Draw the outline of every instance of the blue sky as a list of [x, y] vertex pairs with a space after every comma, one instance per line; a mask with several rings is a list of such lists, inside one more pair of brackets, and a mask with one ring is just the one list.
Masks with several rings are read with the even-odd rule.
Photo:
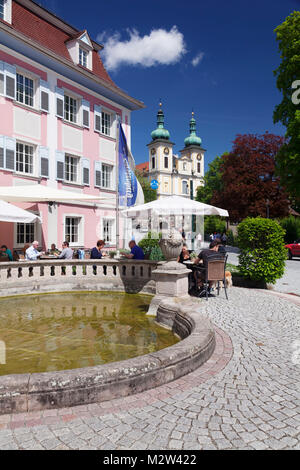
[[92, 38], [104, 44], [107, 56], [102, 56], [112, 78], [120, 88], [145, 103], [146, 108], [132, 113], [132, 150], [137, 164], [149, 159], [146, 145], [151, 141], [150, 133], [156, 128], [156, 116], [159, 100], [162, 100], [166, 126], [175, 145], [174, 152], [178, 153], [184, 147], [184, 138], [189, 135], [189, 120], [194, 109], [197, 125], [197, 133], [202, 139], [202, 145], [206, 150], [205, 169], [216, 156], [231, 149], [236, 134], [272, 132], [283, 136], [285, 129], [279, 124], [274, 125], [272, 118], [274, 108], [282, 99], [277, 90], [273, 70], [281, 63], [274, 30], [292, 11], [300, 9], [300, 0], [193, 0], [186, 2], [175, 0], [153, 0], [101, 1], [85, 0], [84, 4], [76, 0], [40, 0], [40, 4], [49, 9], [66, 21], [79, 29], [87, 29]]

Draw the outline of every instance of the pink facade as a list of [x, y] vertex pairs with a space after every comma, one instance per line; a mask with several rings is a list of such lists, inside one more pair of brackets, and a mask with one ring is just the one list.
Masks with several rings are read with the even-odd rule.
[[[53, 242], [59, 247], [66, 238], [72, 247], [94, 247], [98, 238], [105, 239], [109, 248], [116, 245], [117, 160], [116, 155], [116, 122], [120, 119], [130, 146], [130, 114], [132, 110], [142, 108], [142, 104], [119, 89], [111, 80], [104, 68], [99, 55], [102, 46], [91, 40], [87, 32], [70, 31], [70, 26], [53, 16], [53, 21], [49, 12], [33, 3], [32, 12], [27, 2], [12, 2], [12, 26], [7, 30], [0, 21], [0, 32], [6, 38], [0, 46], [0, 186], [26, 185], [29, 192], [31, 184], [41, 184], [54, 188], [103, 197], [100, 202], [90, 203], [63, 204], [56, 201], [52, 204], [37, 202], [15, 204], [40, 216], [43, 221], [30, 226], [0, 223], [0, 244], [6, 244], [12, 249], [19, 249], [34, 238], [38, 239], [42, 248], [47, 250]], [[89, 69], [81, 66], [78, 51], [83, 48], [89, 57]], [[57, 36], [53, 37], [53, 28], [57, 28]], [[49, 48], [50, 60], [44, 48]], [[28, 44], [24, 38], [24, 34], [28, 36]], [[37, 37], [41, 39], [41, 45], [37, 41]]]

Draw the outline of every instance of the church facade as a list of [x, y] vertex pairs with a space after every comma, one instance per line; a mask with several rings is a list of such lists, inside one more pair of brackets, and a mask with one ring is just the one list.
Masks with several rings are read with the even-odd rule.
[[149, 165], [141, 164], [137, 167], [141, 169], [148, 167], [148, 175], [150, 182], [157, 179], [158, 185], [157, 194], [158, 198], [168, 197], [174, 195], [195, 199], [197, 192], [197, 187], [203, 185], [204, 169], [204, 158], [205, 150], [202, 146], [201, 138], [196, 135], [196, 123], [193, 112], [190, 122], [190, 135], [184, 140], [184, 147], [180, 152], [180, 156], [173, 154], [173, 148], [175, 144], [171, 141], [169, 132], [164, 126], [164, 115], [161, 104], [157, 114], [157, 128], [151, 133], [152, 141], [147, 145], [149, 152]]

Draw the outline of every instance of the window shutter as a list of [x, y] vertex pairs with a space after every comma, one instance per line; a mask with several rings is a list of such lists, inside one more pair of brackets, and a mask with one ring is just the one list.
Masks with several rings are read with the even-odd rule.
[[40, 165], [40, 176], [43, 177], [49, 178], [49, 149], [50, 148], [41, 146], [39, 147]]
[[112, 114], [111, 117], [112, 122], [111, 123], [111, 136], [112, 138], [116, 138], [117, 136], [117, 131], [116, 133], [117, 125], [117, 116], [116, 114]]
[[83, 127], [89, 128], [90, 126], [90, 104], [88, 101], [84, 100], [82, 100], [82, 121]]
[[56, 87], [56, 115], [61, 118], [64, 118], [64, 90], [60, 88]]
[[95, 165], [95, 184], [94, 182], [95, 187], [101, 187], [101, 162], [97, 162], [96, 160]]
[[45, 112], [49, 112], [49, 104], [50, 88], [48, 82], [44, 81], [45, 80], [40, 79], [40, 109]]
[[4, 64], [1, 60], [0, 63], [0, 95], [4, 95]]
[[98, 132], [101, 132], [101, 107], [97, 105], [94, 105], [94, 130]]
[[61, 151], [56, 151], [56, 179], [59, 180], [64, 180], [64, 171], [65, 157], [65, 153]]
[[85, 185], [89, 186], [90, 182], [90, 160], [86, 158], [83, 158], [82, 161], [82, 184]]
[[16, 97], [16, 67], [6, 63], [5, 63], [4, 69], [5, 67], [5, 95], [9, 98], [15, 99]]
[[4, 157], [5, 145], [4, 136], [0, 136], [0, 168], [4, 169]]
[[16, 147], [16, 139], [10, 137], [6, 137], [5, 140], [5, 169], [11, 171], [15, 171], [15, 163], [16, 157], [15, 159]]

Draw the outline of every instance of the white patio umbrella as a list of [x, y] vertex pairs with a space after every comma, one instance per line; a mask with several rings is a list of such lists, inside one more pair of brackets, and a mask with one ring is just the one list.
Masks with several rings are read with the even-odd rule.
[[123, 211], [122, 214], [132, 218], [138, 217], [144, 213], [149, 214], [149, 211], [157, 215], [218, 215], [224, 217], [229, 217], [228, 211], [224, 209], [179, 196], [174, 195], [174, 196], [167, 197], [150, 202], [142, 205], [134, 206]]
[[31, 223], [37, 221], [35, 220], [40, 220], [40, 217], [27, 211], [6, 202], [0, 199], [0, 222], [27, 223]]
[[93, 196], [78, 192], [57, 189], [39, 184], [35, 184], [33, 185], [0, 187], [0, 199], [9, 202], [51, 202], [49, 201], [58, 202], [83, 201], [89, 201], [87, 202], [104, 200], [103, 196]]

